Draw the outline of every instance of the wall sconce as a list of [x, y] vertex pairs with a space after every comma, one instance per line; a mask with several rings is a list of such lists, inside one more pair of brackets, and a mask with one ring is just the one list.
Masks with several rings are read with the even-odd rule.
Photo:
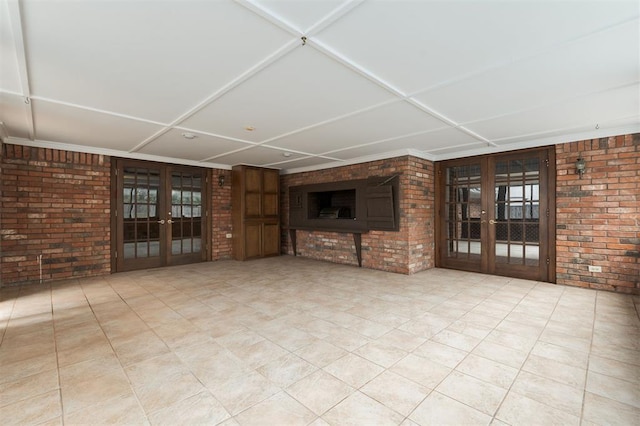
[[585, 171], [586, 165], [586, 163], [584, 159], [580, 157], [575, 162], [576, 171], [579, 175], [580, 179], [582, 179], [582, 177]]
[[225, 175], [222, 174], [218, 176], [218, 185], [221, 187], [223, 187], [225, 183]]

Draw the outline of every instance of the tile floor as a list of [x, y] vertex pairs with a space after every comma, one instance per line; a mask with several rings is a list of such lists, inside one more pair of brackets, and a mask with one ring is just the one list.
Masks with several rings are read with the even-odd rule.
[[4, 424], [112, 424], [337, 425], [526, 424], [552, 425], [640, 424], [640, 298], [528, 281], [438, 269], [407, 276], [286, 256], [248, 262], [226, 261], [134, 272], [61, 283], [0, 289], [0, 422]]

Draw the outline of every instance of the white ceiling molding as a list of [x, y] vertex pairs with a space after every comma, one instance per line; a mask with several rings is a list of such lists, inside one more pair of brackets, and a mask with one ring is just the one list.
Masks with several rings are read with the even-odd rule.
[[29, 138], [33, 140], [35, 137], [35, 129], [34, 120], [31, 102], [31, 92], [30, 88], [28, 67], [26, 57], [25, 45], [23, 36], [22, 19], [20, 8], [20, 2], [17, 0], [8, 0], [7, 4], [9, 13], [13, 38], [15, 45], [16, 58], [22, 92], [21, 96], [24, 98], [24, 111], [29, 130]]
[[[28, 147], [50, 149], [90, 154], [103, 155], [113, 157], [142, 160], [158, 162], [167, 162], [167, 157], [138, 153], [132, 153], [102, 148], [61, 143], [50, 141], [33, 141], [19, 138], [9, 137], [3, 143], [14, 145], [19, 145]], [[178, 159], [173, 159], [172, 163], [183, 165], [194, 166], [198, 167], [231, 170], [232, 167], [226, 164]]]

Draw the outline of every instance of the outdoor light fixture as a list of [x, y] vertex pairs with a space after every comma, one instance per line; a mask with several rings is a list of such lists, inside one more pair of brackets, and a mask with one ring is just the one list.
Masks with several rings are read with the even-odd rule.
[[225, 175], [222, 174], [218, 176], [218, 183], [220, 187], [223, 187], [225, 182]]
[[580, 179], [582, 179], [582, 177], [585, 171], [586, 165], [586, 163], [584, 159], [580, 157], [576, 160], [575, 167], [576, 167], [576, 171], [579, 175]]

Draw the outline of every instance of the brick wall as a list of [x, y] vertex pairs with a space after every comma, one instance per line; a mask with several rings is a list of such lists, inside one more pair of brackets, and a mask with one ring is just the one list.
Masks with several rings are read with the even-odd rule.
[[[640, 134], [622, 136], [569, 143], [556, 146], [557, 167], [557, 283], [562, 284], [640, 294]], [[586, 160], [586, 170], [581, 180], [576, 173], [574, 164], [579, 156]], [[603, 272], [588, 272], [588, 265], [601, 266]]]
[[0, 268], [0, 284], [40, 282], [40, 255], [42, 267], [42, 280], [49, 280], [105, 274], [110, 272], [110, 160], [107, 156], [25, 147], [16, 145], [2, 144], [1, 173], [0, 242], [2, 258]]
[[[226, 239], [226, 233], [232, 233], [231, 206], [231, 175], [229, 170], [222, 170], [214, 169], [212, 175], [212, 184], [211, 188], [212, 200], [212, 219], [211, 223], [212, 229], [212, 260], [231, 259], [232, 247], [232, 239]], [[218, 183], [218, 177], [221, 175], [225, 176], [225, 184], [221, 187]]]
[[[434, 189], [433, 164], [428, 161], [406, 156], [397, 158], [316, 171], [281, 176], [282, 253], [293, 254], [287, 230], [289, 187], [308, 184], [360, 179], [376, 176], [400, 175], [400, 228], [399, 232], [371, 231], [362, 235], [362, 267], [408, 274], [433, 267], [434, 255], [433, 225], [434, 207]], [[320, 231], [306, 231], [298, 230], [297, 235], [297, 255], [311, 258], [346, 264], [357, 265], [354, 242], [352, 234]]]

